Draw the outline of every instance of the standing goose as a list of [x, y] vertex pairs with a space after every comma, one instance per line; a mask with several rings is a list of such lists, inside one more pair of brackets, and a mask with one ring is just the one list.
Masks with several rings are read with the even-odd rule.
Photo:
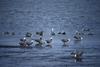
[[20, 42], [19, 43], [21, 47], [26, 47], [27, 46], [26, 42], [26, 38], [20, 39]]
[[28, 47], [33, 44], [33, 43], [32, 39], [30, 42], [27, 38], [24, 37], [22, 40], [21, 38], [19, 43], [21, 47]]
[[32, 33], [28, 32], [24, 35], [27, 37], [31, 37], [32, 35]]
[[67, 43], [71, 40], [69, 39], [61, 39], [62, 43], [63, 41], [63, 46], [67, 46]]
[[78, 41], [82, 40], [83, 38], [82, 36], [81, 38], [81, 33], [77, 31], [76, 32], [74, 36], [74, 39]]
[[36, 35], [43, 36], [43, 33], [45, 32], [41, 31], [40, 32], [36, 32]]
[[82, 51], [76, 51], [71, 53], [72, 58], [76, 59], [76, 61], [81, 61], [83, 53]]
[[46, 41], [48, 45], [45, 46], [49, 47], [52, 47], [51, 43], [52, 41], [52, 37], [48, 40], [46, 40]]
[[35, 39], [34, 41], [38, 43], [34, 46], [43, 46], [44, 43], [45, 45], [45, 43], [41, 37], [39, 38], [41, 39]]

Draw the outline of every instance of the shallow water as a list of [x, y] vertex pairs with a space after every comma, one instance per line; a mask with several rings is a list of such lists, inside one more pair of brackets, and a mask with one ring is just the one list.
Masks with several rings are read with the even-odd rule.
[[[18, 47], [19, 45], [18, 46], [16, 40], [16, 37], [14, 42], [10, 41], [5, 41], [5, 43], [1, 41], [3, 46], [4, 44], [5, 46], [5, 44], [9, 46], [10, 45], [15, 46], [15, 47], [0, 47], [0, 65], [3, 67], [13, 67], [11, 66], [18, 67], [23, 67], [21, 66], [30, 67], [47, 67], [45, 66], [52, 67], [62, 67], [60, 66], [64, 67], [68, 66], [69, 67], [100, 67], [97, 65], [100, 65], [99, 63], [100, 61], [100, 52], [99, 54], [100, 49], [99, 40], [94, 41], [94, 40], [91, 39], [96, 37], [95, 36], [93, 37], [89, 36], [91, 37], [86, 37], [86, 41], [84, 38], [81, 42], [76, 42], [72, 40], [71, 41], [68, 45], [69, 45], [68, 47], [64, 47], [61, 45], [63, 45], [61, 41], [59, 40], [54, 40], [52, 44], [53, 47], [51, 48], [45, 47], [41, 48], [37, 48], [33, 46], [33, 48], [24, 48], [16, 47], [16, 44]], [[75, 62], [77, 61], [71, 57], [70, 54], [72, 51], [77, 50], [75, 49], [83, 51], [84, 53], [82, 57], [82, 61], [79, 61]], [[13, 39], [14, 41], [14, 38]]]

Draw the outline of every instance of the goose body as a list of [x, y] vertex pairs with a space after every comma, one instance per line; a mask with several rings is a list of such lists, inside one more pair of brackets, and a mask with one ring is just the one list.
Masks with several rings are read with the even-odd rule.
[[33, 41], [29, 41], [25, 38], [22, 39], [21, 38], [19, 43], [21, 47], [25, 47], [29, 46], [33, 44]]
[[45, 46], [49, 47], [53, 47], [52, 46], [50, 43], [52, 42], [52, 37], [48, 40], [46, 40], [46, 41], [48, 45]]
[[66, 43], [70, 41], [70, 39], [62, 39], [61, 41], [64, 43]]
[[25, 36], [27, 37], [31, 37], [32, 35], [32, 33], [27, 32]]
[[68, 46], [67, 43], [71, 40], [69, 39], [62, 39], [61, 41], [63, 42], [63, 46]]
[[66, 35], [66, 32], [62, 32], [62, 35]]
[[36, 35], [43, 36], [43, 31], [39, 31], [41, 32], [36, 32]]
[[11, 33], [9, 32], [4, 32], [4, 35], [9, 35]]
[[41, 37], [40, 39], [35, 39], [34, 41], [38, 43], [35, 45], [41, 45], [45, 44], [45, 43]]
[[48, 40], [46, 40], [47, 43], [51, 43], [52, 41], [52, 39]]
[[15, 32], [12, 32], [12, 35], [15, 35]]
[[74, 52], [73, 53], [72, 51], [71, 56], [76, 59], [80, 59], [82, 57], [83, 53], [84, 52], [78, 51]]
[[81, 38], [81, 33], [77, 31], [76, 32], [74, 36], [74, 39], [77, 40], [82, 40], [83, 38], [82, 36]]
[[58, 34], [66, 35], [66, 32], [58, 32]]
[[75, 40], [79, 40], [79, 41], [83, 39], [81, 36], [75, 35], [74, 38]]

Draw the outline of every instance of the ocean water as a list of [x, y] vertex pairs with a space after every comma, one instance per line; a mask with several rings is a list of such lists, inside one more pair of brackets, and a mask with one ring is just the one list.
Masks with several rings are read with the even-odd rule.
[[[100, 2], [99, 0], [0, 0], [0, 67], [99, 67], [100, 63], [100, 52], [99, 54], [100, 48], [100, 5], [99, 6]], [[50, 36], [50, 34], [49, 34], [52, 28], [54, 28], [55, 33], [59, 32], [60, 31], [65, 31], [66, 33], [66, 35], [58, 35], [53, 36], [52, 48], [42, 47], [44, 48], [38, 48], [34, 47], [35, 44], [32, 45], [32, 48], [20, 48], [18, 43], [20, 38], [23, 38], [26, 32], [30, 32], [33, 34], [32, 38], [34, 39], [38, 37], [35, 34], [36, 31], [44, 31], [44, 35], [43, 37], [44, 39], [48, 39]], [[84, 28], [89, 28], [90, 30], [89, 32], [95, 34], [93, 35], [82, 35], [83, 39], [82, 41], [75, 41], [73, 38], [75, 31], [80, 31]], [[81, 61], [77, 61], [69, 55], [72, 52], [76, 50], [82, 51], [84, 52]], [[70, 46], [65, 47], [61, 46], [64, 44], [61, 41], [62, 38], [69, 38], [72, 40], [67, 44]], [[15, 32], [15, 35], [4, 35], [3, 32]], [[45, 43], [44, 46], [46, 45]]]

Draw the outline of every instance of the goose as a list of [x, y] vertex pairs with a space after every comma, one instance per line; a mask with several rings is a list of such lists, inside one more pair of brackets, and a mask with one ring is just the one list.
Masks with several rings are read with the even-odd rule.
[[28, 32], [24, 35], [27, 37], [31, 37], [32, 35], [32, 33]]
[[12, 35], [15, 35], [15, 32], [12, 32]]
[[74, 38], [75, 40], [79, 41], [83, 39], [81, 36], [77, 35], [75, 35]]
[[88, 28], [84, 29], [86, 28], [83, 28], [82, 31], [86, 31], [87, 32], [91, 30]]
[[83, 54], [83, 52], [81, 51], [74, 51], [76, 52], [73, 52], [72, 51], [71, 56], [76, 59], [81, 59]]
[[28, 40], [24, 37], [22, 40], [21, 38], [19, 43], [21, 47], [27, 47], [33, 44], [33, 43], [32, 39], [31, 42], [27, 41]]
[[58, 32], [58, 34], [66, 35], [66, 32]]
[[26, 41], [26, 40], [25, 36], [22, 40], [21, 38], [20, 41]]
[[51, 35], [55, 35], [54, 28], [52, 28], [51, 31]]
[[79, 41], [83, 39], [81, 36], [81, 33], [77, 31], [76, 32], [74, 36], [74, 39], [76, 40], [80, 40]]
[[90, 32], [88, 33], [86, 34], [88, 35], [94, 35], [94, 33]]
[[9, 32], [4, 32], [4, 35], [9, 35], [11, 33]]
[[34, 39], [35, 43], [36, 42], [38, 43], [34, 46], [42, 46], [44, 43], [45, 45], [45, 43], [41, 37], [39, 38], [41, 39]]
[[33, 44], [33, 39], [31, 42], [27, 42], [28, 47], [29, 46]]
[[19, 43], [21, 47], [26, 47], [27, 46], [26, 42], [26, 38], [20, 39], [20, 42]]
[[48, 40], [46, 40], [46, 41], [48, 45], [45, 46], [49, 47], [52, 47], [50, 43], [52, 42], [52, 37]]
[[65, 45], [71, 40], [69, 39], [61, 39], [62, 43], [63, 41], [63, 46], [67, 46]]
[[58, 32], [58, 34], [62, 34], [62, 32]]
[[77, 31], [76, 30], [75, 35], [83, 35], [84, 33]]
[[62, 32], [62, 35], [66, 35], [66, 32]]
[[41, 31], [40, 32], [36, 32], [36, 35], [43, 36], [43, 33], [45, 32]]

